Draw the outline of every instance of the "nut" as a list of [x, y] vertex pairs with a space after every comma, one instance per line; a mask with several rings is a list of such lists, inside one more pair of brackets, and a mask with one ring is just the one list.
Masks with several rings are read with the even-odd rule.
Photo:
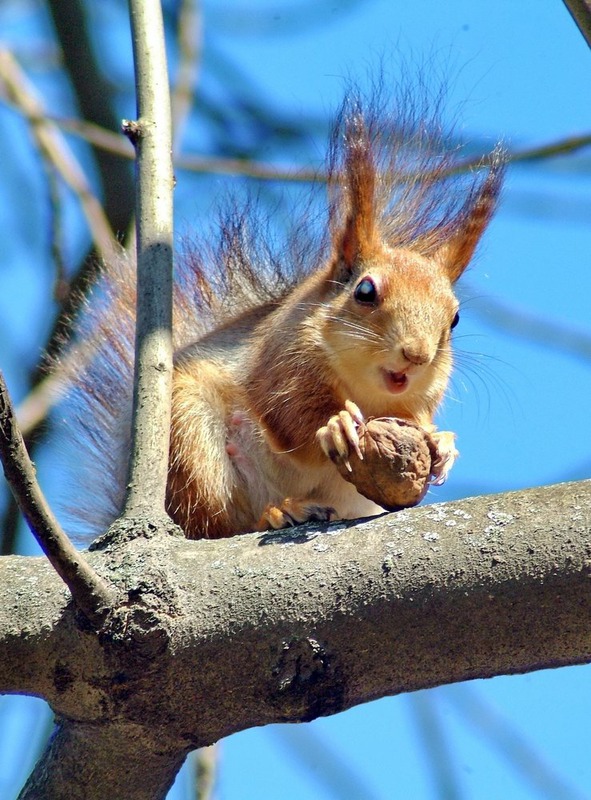
[[398, 418], [377, 418], [358, 425], [358, 432], [363, 460], [353, 451], [349, 456], [350, 472], [343, 462], [335, 462], [342, 477], [355, 485], [359, 493], [386, 509], [392, 511], [417, 505], [426, 494], [431, 473], [432, 461], [436, 456], [436, 447], [430, 435], [416, 424]]

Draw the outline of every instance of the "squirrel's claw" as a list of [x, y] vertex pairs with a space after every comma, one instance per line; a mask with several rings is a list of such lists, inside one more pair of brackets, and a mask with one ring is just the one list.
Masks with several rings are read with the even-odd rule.
[[433, 459], [431, 471], [431, 483], [434, 485], [441, 485], [445, 482], [450, 471], [455, 461], [459, 454], [455, 446], [455, 434], [447, 431], [440, 431], [430, 434], [437, 448], [437, 457]]
[[287, 497], [280, 506], [269, 503], [264, 510], [256, 529], [262, 531], [271, 529], [276, 530], [291, 527], [311, 521], [326, 522], [330, 521], [336, 514], [335, 509], [303, 501], [298, 501]]
[[361, 461], [364, 458], [360, 449], [357, 428], [364, 420], [363, 416], [359, 408], [352, 401], [346, 400], [345, 409], [330, 418], [327, 424], [317, 431], [316, 438], [325, 455], [333, 461], [341, 461], [350, 472], [349, 454], [354, 451]]

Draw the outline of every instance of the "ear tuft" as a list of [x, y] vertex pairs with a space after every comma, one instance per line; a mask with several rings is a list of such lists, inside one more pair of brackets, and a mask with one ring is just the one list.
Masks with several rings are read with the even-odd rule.
[[458, 280], [468, 265], [496, 207], [503, 178], [505, 161], [504, 154], [501, 148], [496, 148], [489, 157], [489, 172], [483, 183], [469, 195], [459, 216], [459, 220], [453, 232], [438, 248], [432, 255], [444, 268], [452, 283]]
[[376, 219], [376, 191], [377, 173], [374, 136], [371, 126], [366, 119], [358, 101], [351, 101], [341, 116], [335, 131], [335, 140], [338, 135], [340, 142], [332, 141], [340, 162], [336, 170], [333, 162], [331, 169], [333, 181], [337, 183], [338, 202], [343, 211], [338, 215], [340, 224], [332, 230], [333, 245], [337, 258], [349, 271], [360, 258], [366, 257], [375, 249], [378, 238]]

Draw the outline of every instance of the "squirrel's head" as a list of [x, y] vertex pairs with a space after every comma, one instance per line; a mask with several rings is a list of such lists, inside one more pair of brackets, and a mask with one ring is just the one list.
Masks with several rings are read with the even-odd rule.
[[[358, 113], [346, 124], [341, 172], [333, 176], [336, 185], [332, 224], [332, 259], [325, 275], [325, 311], [322, 336], [334, 373], [345, 383], [348, 396], [355, 400], [366, 414], [410, 416], [434, 411], [446, 387], [451, 369], [451, 330], [459, 323], [458, 304], [453, 286], [467, 267], [495, 208], [501, 180], [502, 160], [499, 153], [493, 154], [486, 178], [473, 176], [460, 201], [447, 199], [444, 189], [449, 176], [436, 168], [410, 179], [411, 185], [403, 189], [400, 204], [392, 205], [392, 178], [384, 176], [375, 137]], [[434, 208], [435, 203], [449, 202], [446, 213]]]
[[351, 267], [341, 258], [332, 265], [331, 275], [326, 284], [322, 338], [334, 372], [346, 384], [349, 396], [356, 397], [366, 414], [402, 414], [414, 411], [417, 401], [428, 406], [438, 402], [447, 383], [451, 368], [450, 333], [459, 321], [458, 303], [453, 290], [453, 281], [443, 252], [427, 256], [409, 249], [382, 246], [367, 257], [357, 258]]

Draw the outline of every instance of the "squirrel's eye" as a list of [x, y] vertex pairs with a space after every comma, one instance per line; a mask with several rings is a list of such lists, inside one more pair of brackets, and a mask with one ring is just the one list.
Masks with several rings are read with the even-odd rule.
[[357, 285], [355, 288], [354, 295], [355, 300], [361, 303], [365, 303], [372, 304], [376, 303], [378, 297], [376, 285], [371, 278], [363, 278]]
[[450, 327], [452, 330], [458, 325], [460, 318], [459, 312], [456, 312], [451, 323]]

